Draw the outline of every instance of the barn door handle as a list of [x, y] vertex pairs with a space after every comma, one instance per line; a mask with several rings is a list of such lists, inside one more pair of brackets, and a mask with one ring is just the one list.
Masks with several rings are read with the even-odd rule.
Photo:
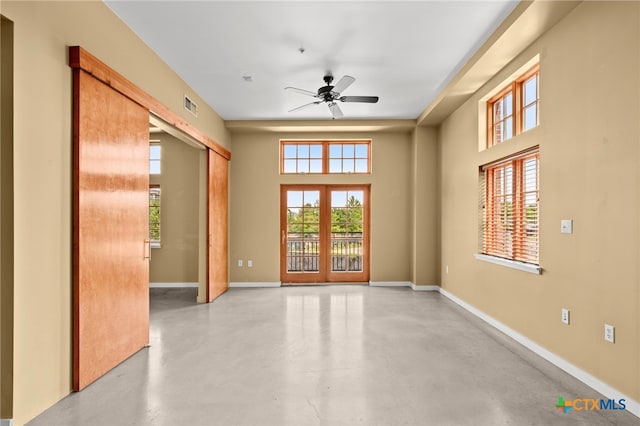
[[144, 250], [143, 259], [151, 259], [150, 241], [149, 239], [145, 239], [144, 242]]

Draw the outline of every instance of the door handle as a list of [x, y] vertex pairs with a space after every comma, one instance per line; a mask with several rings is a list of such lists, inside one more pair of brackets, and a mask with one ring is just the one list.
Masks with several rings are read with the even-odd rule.
[[286, 244], [285, 243], [285, 231], [283, 230], [281, 231], [282, 235], [281, 240], [282, 245]]
[[143, 259], [151, 259], [150, 241], [149, 239], [145, 239], [144, 242], [143, 255]]

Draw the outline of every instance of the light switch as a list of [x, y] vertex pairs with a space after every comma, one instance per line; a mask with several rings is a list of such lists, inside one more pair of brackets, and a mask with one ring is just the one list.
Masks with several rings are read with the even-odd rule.
[[243, 260], [239, 259], [237, 262], [238, 267], [243, 267]]
[[605, 324], [604, 329], [604, 340], [611, 343], [615, 343], [615, 328], [613, 325]]
[[248, 260], [247, 263], [247, 267], [252, 268], [253, 266], [253, 262], [252, 260]]
[[561, 227], [560, 232], [566, 234], [572, 234], [573, 232], [573, 221], [570, 219], [564, 219], [562, 220], [561, 221]]

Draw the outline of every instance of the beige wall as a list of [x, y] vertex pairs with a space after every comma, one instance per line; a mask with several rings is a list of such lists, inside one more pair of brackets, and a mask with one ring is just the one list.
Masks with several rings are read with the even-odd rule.
[[[279, 267], [279, 229], [280, 185], [299, 183], [371, 183], [371, 281], [412, 281], [412, 208], [414, 195], [412, 191], [412, 165], [413, 146], [412, 135], [406, 132], [388, 133], [266, 133], [236, 133], [232, 134], [233, 158], [231, 165], [231, 203], [230, 234], [231, 282], [280, 282]], [[372, 140], [372, 175], [330, 175], [280, 176], [279, 171], [279, 143], [280, 139], [352, 139], [363, 138]], [[237, 266], [237, 259], [245, 260], [245, 266], [241, 268]], [[253, 260], [254, 268], [246, 268], [247, 259]]]
[[[639, 341], [639, 242], [640, 90], [640, 2], [584, 2], [544, 35], [445, 121], [440, 130], [441, 225], [442, 287], [556, 354], [636, 400], [640, 400]], [[539, 276], [475, 260], [472, 255], [478, 248], [478, 166], [537, 143], [540, 147], [540, 262], [544, 272]], [[497, 147], [478, 153], [478, 101], [535, 54], [540, 54], [540, 126]], [[604, 323], [616, 326], [616, 344], [603, 341]], [[559, 234], [560, 219], [574, 219], [573, 235]], [[560, 322], [561, 307], [571, 309], [571, 326]], [[449, 274], [442, 272], [448, 264]]]
[[[639, 401], [640, 397], [640, 340], [638, 265], [640, 261], [639, 193], [640, 139], [640, 2], [585, 2], [536, 42], [445, 121], [438, 130], [420, 128], [412, 132], [352, 133], [228, 133], [222, 120], [101, 2], [2, 2], [2, 14], [15, 22], [14, 138], [15, 278], [13, 416], [19, 426], [69, 393], [71, 386], [71, 72], [66, 63], [68, 44], [82, 46], [227, 148], [234, 147], [231, 165], [230, 257], [232, 281], [279, 281], [279, 186], [284, 183], [372, 183], [371, 280], [437, 284], [536, 342]], [[474, 260], [477, 249], [477, 190], [479, 165], [537, 143], [541, 149], [541, 263], [545, 273], [538, 276]], [[493, 150], [478, 152], [478, 100], [538, 52], [541, 58], [541, 126]], [[373, 174], [369, 176], [279, 176], [278, 171], [278, 142], [280, 138], [371, 138], [373, 142]], [[189, 94], [201, 106], [197, 120], [182, 108], [182, 95]], [[613, 346], [602, 340], [603, 323], [615, 324], [617, 341]], [[574, 235], [559, 235], [559, 219], [574, 218]], [[558, 321], [561, 307], [571, 308], [572, 325], [566, 327]], [[237, 268], [237, 259], [253, 259], [254, 268]]]
[[[80, 45], [149, 93], [193, 125], [223, 145], [229, 147], [229, 137], [221, 119], [101, 2], [15, 2], [2, 0], [2, 14], [14, 22], [15, 55], [14, 60], [14, 152], [15, 226], [14, 363], [13, 412], [15, 423], [21, 425], [69, 393], [71, 386], [71, 308], [72, 198], [71, 71], [67, 64], [67, 45]], [[184, 93], [191, 95], [200, 107], [197, 120], [181, 107]]]
[[411, 143], [411, 165], [410, 163], [412, 193], [411, 197], [412, 227], [410, 238], [412, 242], [412, 249], [411, 282], [417, 285], [436, 285], [440, 284], [439, 265], [439, 209], [438, 152], [437, 129], [418, 127], [413, 131]]
[[199, 204], [199, 155], [201, 151], [165, 133], [151, 135], [151, 139], [159, 140], [162, 147], [161, 175], [150, 175], [150, 184], [158, 184], [161, 188], [161, 248], [152, 248], [152, 255], [150, 265], [150, 283], [198, 283], [199, 246], [199, 208], [207, 208]]

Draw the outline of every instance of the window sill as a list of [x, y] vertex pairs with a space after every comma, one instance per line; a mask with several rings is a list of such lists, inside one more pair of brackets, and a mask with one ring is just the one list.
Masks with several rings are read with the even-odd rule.
[[161, 244], [159, 243], [152, 243], [154, 242], [150, 243], [150, 247], [153, 248], [161, 248]]
[[531, 273], [538, 275], [542, 275], [542, 268], [539, 266], [525, 263], [517, 261], [510, 260], [478, 253], [473, 256], [478, 260], [479, 260], [515, 269]]

